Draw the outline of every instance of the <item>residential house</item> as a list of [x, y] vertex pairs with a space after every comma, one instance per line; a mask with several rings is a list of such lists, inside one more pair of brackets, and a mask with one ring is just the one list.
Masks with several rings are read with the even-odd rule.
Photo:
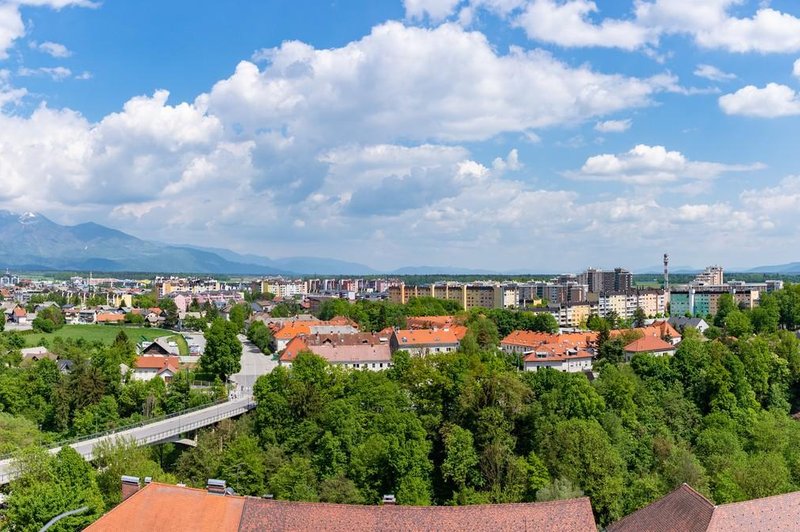
[[96, 317], [96, 323], [101, 324], [120, 324], [124, 323], [125, 319], [125, 315], [121, 313], [98, 313]]
[[626, 361], [630, 361], [634, 354], [646, 353], [655, 356], [670, 356], [674, 355], [676, 350], [674, 345], [658, 337], [652, 336], [644, 336], [630, 343], [624, 347]]
[[97, 319], [97, 312], [93, 309], [83, 309], [78, 311], [76, 324], [92, 324], [96, 323]]
[[404, 350], [415, 356], [424, 356], [428, 354], [441, 353], [445, 353], [457, 350], [460, 346], [460, 341], [463, 337], [465, 331], [451, 329], [451, 327], [446, 329], [439, 329], [395, 330], [391, 338], [391, 351]]
[[436, 530], [442, 532], [464, 531], [485, 532], [524, 530], [531, 532], [590, 532], [596, 529], [589, 497], [533, 503], [466, 505], [462, 506], [412, 506], [394, 504], [394, 496], [386, 496], [384, 505], [360, 505], [283, 501], [252, 497], [244, 497], [229, 493], [225, 481], [209, 481], [208, 490], [150, 482], [140, 489], [137, 477], [123, 477], [123, 501], [88, 527], [86, 532], [149, 532], [153, 530], [190, 530], [198, 532], [250, 532], [274, 530], [301, 530], [335, 532], [398, 530]]
[[[374, 345], [342, 345], [330, 344], [306, 346], [298, 351], [294, 349], [286, 349], [280, 358], [280, 365], [290, 366], [300, 351], [308, 350], [321, 357], [333, 365], [338, 365], [350, 369], [364, 369], [377, 370], [388, 369], [392, 364], [392, 354], [389, 343]], [[298, 337], [292, 342], [302, 339]]]
[[19, 324], [24, 324], [29, 322], [29, 317], [27, 312], [24, 307], [17, 306], [12, 310], [11, 317], [11, 322]]
[[326, 359], [330, 364], [339, 365], [347, 368], [381, 370], [389, 368], [391, 363], [390, 334], [359, 333], [353, 334], [315, 334], [307, 336], [297, 336], [289, 342], [279, 358], [279, 365], [290, 366], [301, 351], [310, 351]]
[[141, 348], [140, 354], [145, 355], [159, 355], [163, 356], [172, 355], [176, 355], [179, 351], [176, 343], [172, 342], [168, 342], [165, 338], [157, 338], [151, 342], [142, 345]]
[[703, 334], [710, 326], [703, 318], [690, 318], [682, 316], [675, 316], [668, 319], [671, 326], [682, 332], [687, 328], [693, 328]]
[[586, 351], [593, 351], [599, 333], [592, 331], [556, 334], [532, 331], [517, 330], [512, 332], [501, 340], [500, 346], [502, 351], [511, 355], [520, 355], [534, 351], [543, 346], [558, 346], [559, 351], [573, 350]]
[[66, 359], [60, 359], [56, 361], [57, 368], [61, 374], [67, 374], [71, 372], [75, 365], [73, 361]]
[[358, 332], [358, 328], [350, 319], [338, 317], [328, 321], [293, 321], [287, 322], [278, 328], [273, 333], [273, 347], [276, 352], [283, 351], [291, 340], [297, 336], [308, 336], [314, 334], [332, 335], [335, 334], [353, 334]]
[[598, 334], [595, 331], [557, 334], [518, 330], [511, 333], [501, 341], [501, 350], [507, 354], [516, 356], [520, 358], [526, 371], [536, 371], [541, 368], [549, 367], [563, 372], [575, 372], [592, 371], [592, 363]]
[[46, 347], [40, 346], [38, 347], [24, 348], [20, 350], [23, 364], [28, 363], [32, 363], [40, 360], [47, 359], [55, 361], [58, 360], [57, 354], [51, 353]]
[[131, 376], [132, 380], [144, 381], [148, 381], [156, 377], [160, 377], [168, 382], [172, 379], [177, 372], [179, 367], [179, 356], [140, 356], [136, 358]]
[[542, 368], [551, 368], [558, 371], [574, 373], [579, 372], [592, 371], [593, 352], [573, 348], [565, 349], [560, 349], [556, 346], [545, 344], [533, 350], [524, 354], [523, 365], [525, 371], [536, 371]]

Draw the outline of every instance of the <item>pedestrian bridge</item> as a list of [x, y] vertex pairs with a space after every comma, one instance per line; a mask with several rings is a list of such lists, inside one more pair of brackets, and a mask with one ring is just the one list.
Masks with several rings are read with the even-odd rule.
[[[93, 435], [50, 448], [48, 452], [55, 454], [65, 445], [69, 445], [87, 460], [93, 459], [95, 448], [102, 442], [113, 442], [120, 439], [134, 441], [139, 445], [147, 445], [179, 440], [178, 435], [214, 424], [222, 420], [238, 416], [254, 408], [256, 404], [251, 396], [241, 398], [170, 415], [130, 427], [126, 427], [100, 434]], [[15, 478], [17, 473], [13, 458], [0, 459], [0, 485], [6, 484]]]

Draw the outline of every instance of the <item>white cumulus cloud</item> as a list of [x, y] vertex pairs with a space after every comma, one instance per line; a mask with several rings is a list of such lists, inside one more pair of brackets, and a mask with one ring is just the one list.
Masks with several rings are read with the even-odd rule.
[[522, 27], [530, 38], [569, 47], [582, 46], [591, 46], [614, 47], [629, 50], [634, 50], [657, 40], [657, 34], [648, 28], [629, 20], [604, 19], [599, 23], [592, 22], [589, 17], [599, 11], [595, 2], [588, 0], [573, 0], [562, 3], [551, 0], [533, 0], [515, 20], [515, 24]]
[[761, 164], [739, 165], [700, 161], [690, 161], [681, 152], [668, 150], [662, 146], [650, 146], [641, 144], [622, 154], [603, 154], [589, 157], [579, 171], [566, 172], [566, 176], [578, 180], [601, 181], [612, 181], [642, 185], [674, 182], [683, 179], [693, 179], [698, 180], [711, 179], [727, 172], [756, 170], [765, 167]]
[[369, 35], [342, 48], [318, 50], [300, 42], [291, 42], [259, 54], [270, 62], [262, 71], [251, 62], [241, 62], [231, 77], [216, 84], [206, 99], [211, 112], [250, 131], [257, 128], [287, 131], [289, 136], [322, 137], [361, 142], [389, 141], [394, 138], [455, 141], [486, 139], [503, 132], [517, 132], [586, 120], [621, 110], [648, 105], [655, 93], [666, 90], [662, 77], [643, 79], [598, 73], [585, 66], [572, 68], [544, 52], [514, 48], [501, 56], [481, 33], [465, 31], [455, 24], [445, 24], [433, 29], [406, 27], [394, 21], [375, 27]]
[[37, 50], [56, 58], [65, 58], [71, 56], [72, 52], [63, 44], [48, 41], [40, 43], [33, 41], [28, 44], [31, 49]]
[[699, 64], [695, 70], [693, 75], [714, 81], [722, 82], [734, 80], [738, 77], [734, 74], [725, 72], [712, 65], [703, 64]]
[[597, 122], [594, 127], [595, 130], [602, 133], [620, 133], [626, 131], [632, 126], [632, 119], [624, 119], [622, 120], [612, 120]]
[[800, 115], [800, 95], [793, 89], [787, 86], [775, 83], [770, 83], [762, 88], [749, 85], [731, 94], [722, 95], [719, 99], [719, 105], [726, 114], [768, 118]]

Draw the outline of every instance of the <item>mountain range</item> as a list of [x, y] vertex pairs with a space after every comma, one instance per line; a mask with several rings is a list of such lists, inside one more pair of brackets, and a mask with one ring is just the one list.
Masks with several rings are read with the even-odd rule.
[[32, 271], [60, 270], [65, 271], [150, 272], [175, 272], [209, 274], [293, 275], [302, 274], [337, 275], [373, 275], [384, 273], [401, 275], [452, 274], [476, 274], [493, 273], [482, 270], [425, 266], [402, 268], [393, 272], [381, 272], [363, 264], [319, 257], [291, 257], [274, 259], [250, 254], [240, 254], [226, 249], [167, 244], [140, 239], [126, 233], [91, 222], [72, 226], [60, 225], [37, 213], [16, 214], [8, 211], [0, 211], [0, 267]]
[[[149, 272], [176, 272], [204, 274], [304, 275], [312, 274], [325, 275], [432, 275], [437, 274], [460, 275], [517, 275], [527, 273], [520, 270], [501, 272], [491, 270], [433, 266], [409, 266], [386, 272], [379, 271], [363, 264], [319, 257], [291, 257], [274, 259], [251, 254], [241, 254], [226, 249], [161, 243], [141, 239], [120, 231], [90, 222], [72, 226], [60, 225], [37, 213], [18, 214], [0, 210], [0, 267], [32, 271], [60, 270], [66, 271]], [[762, 266], [743, 271], [755, 273], [772, 273], [791, 274], [800, 273], [800, 262], [772, 266]], [[671, 268], [673, 273], [687, 273], [700, 271], [687, 266]], [[637, 273], [659, 272], [661, 268], [653, 266]]]

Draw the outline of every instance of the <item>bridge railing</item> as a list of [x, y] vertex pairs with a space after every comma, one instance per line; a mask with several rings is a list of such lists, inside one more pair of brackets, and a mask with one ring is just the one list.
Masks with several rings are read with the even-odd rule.
[[[126, 425], [82, 436], [59, 441], [43, 445], [46, 449], [54, 449], [112, 435], [118, 433], [152, 424], [198, 411], [227, 403], [228, 399], [219, 400], [176, 412], [142, 420], [136, 423]], [[8, 453], [0, 456], [0, 461], [6, 460], [14, 457], [16, 453]]]

